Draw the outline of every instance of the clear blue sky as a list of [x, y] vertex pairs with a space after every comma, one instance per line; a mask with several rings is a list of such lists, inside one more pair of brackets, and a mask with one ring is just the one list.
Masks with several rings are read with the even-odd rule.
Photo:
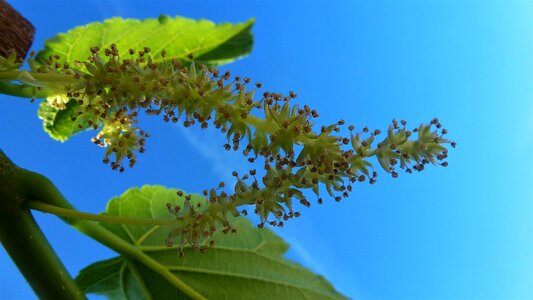
[[[324, 124], [343, 118], [359, 127], [386, 128], [392, 118], [405, 119], [414, 126], [438, 116], [459, 147], [450, 152], [449, 168], [433, 167], [420, 174], [404, 175], [394, 181], [382, 173], [376, 185], [359, 185], [351, 197], [340, 203], [329, 201], [324, 205], [302, 210], [303, 215], [278, 232], [294, 246], [288, 255], [325, 276], [345, 295], [359, 299], [533, 299], [533, 21], [533, 2], [489, 1], [366, 1], [238, 2], [130, 1], [124, 2], [84, 1], [12, 1], [13, 5], [37, 27], [34, 49], [40, 49], [45, 39], [73, 27], [115, 16], [145, 18], [165, 14], [208, 19], [218, 22], [236, 22], [255, 17], [255, 47], [250, 56], [229, 66], [232, 71], [261, 81], [267, 89], [286, 92], [295, 89], [300, 103], [307, 103], [319, 111]], [[108, 199], [133, 186], [160, 184], [193, 192], [215, 185], [232, 170], [246, 167], [240, 155], [225, 154], [222, 148], [223, 141], [213, 132], [183, 129], [151, 119], [143, 123], [152, 136], [137, 166], [123, 174], [114, 173], [101, 163], [103, 151], [89, 142], [90, 133], [78, 135], [63, 144], [51, 140], [42, 130], [36, 115], [38, 105], [0, 95], [0, 146], [18, 165], [47, 175], [79, 209], [90, 212], [102, 211]], [[52, 216], [37, 214], [37, 219], [72, 275], [93, 261], [112, 256], [112, 252], [76, 232]], [[1, 248], [0, 253], [0, 299], [32, 299], [34, 294]]]

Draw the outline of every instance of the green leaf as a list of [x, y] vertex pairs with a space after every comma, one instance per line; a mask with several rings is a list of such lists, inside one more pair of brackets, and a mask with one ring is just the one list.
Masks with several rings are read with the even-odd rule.
[[[157, 19], [146, 19], [142, 20], [115, 18], [93, 23], [75, 28], [66, 33], [61, 33], [45, 42], [45, 49], [38, 53], [37, 60], [44, 61], [51, 55], [59, 54], [61, 63], [65, 61], [71, 64], [74, 60], [85, 61], [89, 55], [91, 47], [97, 46], [101, 48], [109, 47], [113, 43], [117, 44], [121, 57], [130, 57], [128, 49], [142, 50], [143, 46], [151, 48], [152, 62], [162, 61], [161, 50], [165, 49], [167, 58], [175, 58], [186, 61], [188, 53], [193, 53], [196, 61], [209, 65], [220, 65], [229, 63], [250, 53], [252, 49], [253, 39], [251, 28], [255, 19], [242, 23], [232, 24], [228, 23], [216, 24], [207, 20], [196, 20], [180, 17], [161, 16]], [[45, 130], [54, 139], [64, 141], [76, 133], [87, 129], [86, 122], [80, 130], [77, 123], [70, 121], [70, 114], [61, 112], [45, 102], [40, 107], [39, 115], [44, 121]], [[82, 71], [86, 67], [81, 64]]]
[[180, 17], [161, 16], [157, 19], [143, 19], [145, 20], [114, 18], [108, 19], [102, 22], [96, 22], [75, 28], [65, 33], [61, 33], [45, 42], [45, 49], [38, 53], [37, 59], [44, 61], [51, 55], [59, 55], [61, 60], [71, 63], [75, 60], [85, 61], [90, 54], [90, 48], [97, 46], [103, 49], [115, 43], [119, 49], [121, 57], [130, 57], [128, 49], [142, 50], [144, 46], [151, 48], [153, 62], [162, 61], [161, 50], [166, 49], [167, 57], [186, 60], [188, 54], [193, 53], [196, 60], [209, 65], [218, 65], [228, 63], [236, 59], [249, 54], [252, 48], [253, 40], [251, 29], [255, 19], [251, 19], [246, 22], [234, 24], [229, 23], [217, 24], [207, 20], [196, 20]]
[[[39, 107], [38, 114], [39, 118], [43, 120], [43, 129], [54, 139], [63, 142], [73, 135], [87, 129], [86, 124], [90, 117], [83, 115], [80, 116], [77, 114], [79, 105], [76, 101], [70, 101], [66, 103], [66, 108], [61, 110], [58, 108], [51, 106], [47, 101], [43, 101]], [[75, 121], [71, 121], [73, 117], [77, 117]], [[81, 128], [78, 126], [83, 124]]]
[[[215, 237], [216, 245], [207, 249], [206, 253], [195, 252], [190, 249], [184, 249], [185, 256], [180, 257], [177, 250], [166, 246], [165, 241], [172, 226], [104, 225], [108, 230], [145, 253], [153, 260], [172, 273], [171, 279], [177, 279], [204, 297], [210, 299], [340, 299], [344, 298], [322, 277], [283, 257], [289, 246], [285, 242], [268, 229], [258, 229], [244, 218], [240, 217], [230, 220], [237, 229], [235, 234], [219, 234]], [[147, 266], [143, 262], [122, 256], [92, 264], [81, 271], [75, 280], [86, 293], [102, 294], [112, 299], [177, 299], [188, 298], [175, 283]], [[174, 205], [183, 203], [183, 199], [177, 198], [175, 189], [167, 189], [160, 186], [145, 186], [140, 189], [134, 188], [129, 190], [121, 196], [111, 200], [108, 204], [106, 213], [115, 216], [166, 219], [174, 217], [166, 209], [166, 202]], [[205, 203], [205, 199], [199, 196], [193, 196], [192, 203]]]

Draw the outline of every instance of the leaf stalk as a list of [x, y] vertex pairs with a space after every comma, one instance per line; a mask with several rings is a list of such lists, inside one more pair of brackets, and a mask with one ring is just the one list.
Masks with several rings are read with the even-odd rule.
[[178, 224], [176, 219], [146, 219], [142, 218], [120, 217], [102, 214], [94, 214], [82, 212], [76, 210], [64, 208], [48, 204], [38, 201], [28, 201], [23, 204], [28, 208], [42, 212], [53, 214], [57, 216], [72, 219], [77, 219], [98, 222], [113, 224], [134, 225], [163, 226], [174, 225]]

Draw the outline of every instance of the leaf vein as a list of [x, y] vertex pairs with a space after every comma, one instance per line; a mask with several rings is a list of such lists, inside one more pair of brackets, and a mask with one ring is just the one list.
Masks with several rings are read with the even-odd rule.
[[140, 274], [137, 268], [133, 262], [132, 263], [130, 259], [126, 259], [124, 262], [129, 268], [136, 279], [142, 290], [147, 299], [151, 300], [153, 298], [148, 288], [144, 279]]
[[271, 279], [258, 277], [249, 275], [225, 272], [216, 271], [212, 270], [201, 269], [186, 267], [169, 267], [168, 269], [172, 271], [186, 272], [197, 273], [202, 273], [214, 275], [227, 276], [258, 281], [286, 287], [287, 288], [293, 288], [300, 291], [305, 290], [311, 293], [327, 297], [332, 299], [336, 299], [330, 295], [323, 293], [319, 291], [313, 290], [306, 286], [300, 286], [296, 285], [283, 281], [279, 281]]
[[135, 245], [140, 245], [151, 235], [161, 226], [155, 226], [151, 228], [136, 241]]

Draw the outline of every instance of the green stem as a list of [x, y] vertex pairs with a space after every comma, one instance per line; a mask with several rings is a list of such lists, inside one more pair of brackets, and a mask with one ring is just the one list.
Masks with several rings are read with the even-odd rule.
[[44, 98], [58, 94], [57, 91], [47, 88], [40, 88], [26, 84], [15, 84], [8, 82], [0, 81], [0, 93], [13, 96], [27, 98]]
[[[0, 93], [15, 96], [27, 98], [43, 98], [59, 94], [65, 94], [65, 90], [75, 91], [83, 88], [83, 82], [80, 80], [75, 78], [71, 75], [55, 73], [44, 73], [16, 70], [9, 71], [0, 71]], [[23, 83], [21, 84], [16, 84], [9, 81], [18, 81]]]
[[[143, 264], [167, 280], [176, 287], [193, 299], [206, 299], [206, 298], [177, 277], [172, 274], [170, 270], [159, 263], [134, 246], [119, 238], [99, 225], [89, 221], [72, 219], [63, 219], [69, 224], [90, 237], [114, 250], [128, 258]], [[57, 199], [53, 200], [62, 202], [64, 200]], [[69, 204], [65, 202], [64, 205]], [[73, 220], [70, 222], [67, 220]]]
[[3, 246], [40, 299], [85, 299], [83, 292], [80, 290], [67, 271], [48, 242], [29, 211], [21, 209], [7, 210], [3, 208], [0, 217], [0, 239]]
[[76, 79], [72, 75], [53, 73], [43, 73], [27, 71], [17, 70], [10, 71], [0, 71], [0, 80], [17, 80], [24, 81], [26, 76], [29, 75], [34, 79], [41, 82], [46, 83], [69, 84], [74, 84], [79, 83], [80, 80]]
[[22, 207], [22, 201], [27, 198], [28, 177], [21, 173], [18, 168], [12, 166], [0, 149], [0, 241], [38, 297], [42, 299], [85, 299], [84, 295], [61, 262], [36, 223], [29, 210]]
[[79, 219], [113, 224], [136, 225], [144, 225], [161, 226], [176, 225], [177, 223], [175, 219], [146, 219], [142, 218], [120, 217], [108, 215], [86, 213], [70, 209], [63, 208], [37, 201], [27, 201], [25, 203], [26, 207], [35, 210], [56, 215], [57, 216], [74, 219]]
[[[126, 257], [139, 262], [157, 273], [186, 294], [193, 299], [204, 299], [206, 298], [175, 276], [169, 270], [136, 247], [121, 239], [98, 224], [94, 222], [80, 219], [60, 217], [62, 220], [83, 233], [114, 250]], [[25, 205], [31, 204], [35, 200], [42, 202], [51, 206], [57, 207], [76, 212], [75, 208], [69, 203], [57, 189], [50, 180], [42, 175], [12, 165], [12, 181], [22, 187], [23, 195], [22, 199], [26, 199]], [[0, 149], [0, 158], [5, 157]], [[0, 165], [0, 170], [6, 169]], [[34, 259], [41, 259], [37, 255]], [[32, 199], [31, 203], [28, 199]], [[54, 300], [54, 297], [49, 298]]]
[[[204, 297], [175, 276], [166, 268], [154, 260], [136, 247], [119, 238], [98, 224], [93, 222], [79, 219], [62, 218], [65, 222], [92, 238], [127, 257], [138, 261], [159, 274], [185, 293], [194, 299], [205, 299]], [[40, 184], [36, 185], [40, 191], [38, 200], [54, 206], [60, 207], [75, 211], [75, 208], [66, 200], [52, 183], [48, 179], [41, 175], [36, 173], [31, 173], [35, 178], [39, 178]]]

